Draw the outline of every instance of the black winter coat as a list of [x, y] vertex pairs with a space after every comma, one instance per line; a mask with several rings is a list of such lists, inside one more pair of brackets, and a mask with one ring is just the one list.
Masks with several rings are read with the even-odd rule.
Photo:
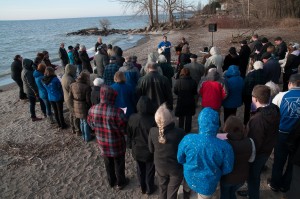
[[180, 77], [180, 78], [176, 80], [174, 87], [174, 93], [178, 96], [177, 100], [177, 104], [175, 110], [175, 116], [180, 117], [180, 116], [193, 115], [195, 114], [196, 104], [195, 97], [197, 94], [197, 83], [190, 77]]
[[22, 64], [22, 62], [18, 60], [16, 60], [12, 62], [11, 67], [11, 77], [12, 79], [17, 81], [20, 80], [21, 80]]
[[92, 59], [91, 57], [90, 59], [86, 51], [79, 51], [79, 57], [82, 63], [82, 68], [83, 70], [87, 70], [91, 73], [93, 73], [92, 66], [91, 68], [91, 63], [90, 63]]
[[222, 66], [223, 72], [227, 70], [228, 70], [229, 66], [234, 65], [239, 66], [240, 60], [239, 56], [238, 55], [234, 56], [233, 56], [229, 54], [226, 56], [225, 57], [223, 67]]
[[151, 101], [148, 97], [144, 96], [142, 96], [139, 100], [137, 104], [137, 109], [138, 113], [132, 114], [129, 119], [127, 127], [127, 131], [128, 137], [127, 141], [128, 147], [132, 149], [132, 155], [135, 160], [143, 162], [152, 162], [153, 160], [153, 154], [149, 152], [148, 143], [148, 139], [149, 133], [151, 128], [156, 126], [155, 120], [154, 117], [155, 110], [153, 109], [153, 105]]
[[92, 105], [95, 105], [100, 103], [100, 88], [102, 88], [98, 86], [94, 86], [92, 87], [91, 96], [91, 101]]
[[250, 55], [251, 53], [251, 51], [248, 45], [245, 45], [241, 46], [241, 49], [239, 53], [240, 60], [239, 67], [241, 75], [241, 77], [243, 77], [244, 78], [246, 74], [248, 64]]

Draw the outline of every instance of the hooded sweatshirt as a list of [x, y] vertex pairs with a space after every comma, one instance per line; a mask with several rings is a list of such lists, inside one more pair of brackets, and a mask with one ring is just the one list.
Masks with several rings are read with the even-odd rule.
[[222, 74], [223, 73], [222, 68], [224, 59], [223, 58], [221, 54], [220, 55], [220, 51], [219, 48], [215, 47], [212, 47], [210, 51], [211, 56], [208, 58], [205, 64], [205, 68], [207, 68], [212, 64], [216, 66], [217, 66], [217, 70], [219, 74]]
[[199, 130], [199, 134], [189, 134], [185, 136], [179, 145], [177, 157], [179, 163], [183, 164], [184, 172], [184, 177], [190, 188], [200, 194], [209, 196], [214, 193], [222, 175], [230, 173], [233, 168], [234, 156], [232, 148], [229, 143], [216, 137], [219, 127], [219, 116], [218, 112], [210, 108], [204, 108], [200, 113], [198, 117]]
[[38, 89], [33, 76], [33, 69], [32, 67], [33, 61], [29, 59], [24, 59], [22, 64], [23, 69], [21, 73], [21, 77], [23, 82], [23, 88], [25, 93], [29, 96], [37, 96], [38, 94]]
[[127, 129], [128, 137], [128, 144], [129, 148], [132, 148], [132, 155], [135, 160], [145, 162], [153, 161], [153, 154], [149, 152], [148, 143], [148, 138], [150, 129], [156, 125], [154, 118], [155, 108], [154, 110], [153, 105], [150, 99], [146, 96], [141, 96], [137, 104], [137, 109], [138, 113], [136, 113], [130, 116], [128, 123]]
[[126, 127], [127, 120], [125, 115], [122, 109], [118, 108], [114, 105], [117, 94], [118, 93], [111, 88], [102, 84], [100, 91], [100, 104], [94, 105], [89, 111], [87, 120], [90, 127], [94, 130], [96, 135], [100, 150], [100, 155], [108, 157], [118, 157], [124, 155], [126, 151], [126, 145], [125, 141]]
[[49, 76], [45, 76], [42, 80], [42, 82], [48, 93], [48, 97], [49, 101], [55, 102], [62, 101], [64, 100], [63, 96], [63, 92], [61, 83], [59, 79], [58, 79], [56, 75], [53, 75]]
[[240, 75], [239, 67], [234, 65], [231, 65], [228, 69], [226, 73], [224, 75], [227, 87], [228, 93], [227, 97], [226, 98], [223, 102], [223, 106], [226, 108], [237, 108], [241, 106], [242, 104], [242, 96], [244, 80], [243, 79]]
[[33, 74], [33, 75], [35, 79], [36, 84], [38, 88], [39, 97], [42, 99], [48, 99], [48, 94], [46, 89], [43, 85], [42, 80], [44, 78], [44, 74], [37, 70], [35, 70]]

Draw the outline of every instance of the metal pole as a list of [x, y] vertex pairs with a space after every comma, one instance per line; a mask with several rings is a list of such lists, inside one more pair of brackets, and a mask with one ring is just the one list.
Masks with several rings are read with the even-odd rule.
[[212, 47], [213, 45], [213, 31], [212, 33]]

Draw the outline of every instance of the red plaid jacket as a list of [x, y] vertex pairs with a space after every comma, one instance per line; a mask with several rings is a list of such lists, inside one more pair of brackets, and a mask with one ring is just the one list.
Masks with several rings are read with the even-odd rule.
[[114, 106], [114, 104], [117, 94], [118, 93], [108, 86], [102, 86], [100, 92], [100, 104], [95, 105], [90, 108], [87, 119], [88, 123], [95, 132], [102, 156], [111, 157], [116, 157], [124, 155], [126, 151], [125, 132], [127, 121], [124, 113], [121, 109]]

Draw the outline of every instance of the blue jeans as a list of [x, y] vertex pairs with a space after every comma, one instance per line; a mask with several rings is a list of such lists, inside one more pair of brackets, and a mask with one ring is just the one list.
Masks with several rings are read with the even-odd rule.
[[89, 125], [88, 124], [86, 119], [80, 119], [80, 127], [84, 141], [88, 142], [89, 141], [91, 140], [91, 129]]
[[82, 65], [77, 65], [77, 76], [79, 76], [82, 71]]
[[43, 101], [45, 105], [46, 111], [47, 116], [51, 116], [52, 114], [51, 109], [51, 105], [49, 100], [47, 99], [42, 99], [42, 101]]
[[[274, 159], [272, 171], [271, 186], [275, 188], [280, 189], [280, 188], [284, 191], [288, 191], [290, 187], [290, 185], [292, 178], [292, 170], [293, 168], [291, 155], [288, 148], [287, 143], [287, 141], [289, 134], [279, 133], [278, 134], [277, 142], [274, 149]], [[287, 165], [285, 171], [283, 172], [284, 167], [286, 163], [287, 161]]]
[[[36, 116], [35, 109], [36, 101], [37, 101], [36, 97], [32, 95], [29, 95], [27, 96], [29, 100], [29, 106], [31, 117], [31, 118], [35, 118]], [[39, 99], [41, 108], [41, 111], [44, 113], [42, 114], [46, 114], [46, 108], [44, 103], [42, 99]]]
[[263, 168], [269, 157], [268, 155], [257, 155], [254, 162], [250, 164], [249, 176], [248, 181], [248, 190], [249, 198], [252, 199], [259, 199], [260, 197], [260, 176]]
[[238, 184], [232, 184], [222, 183], [221, 181], [220, 185], [220, 189], [221, 193], [220, 199], [236, 199], [236, 192], [243, 184], [244, 183]]

